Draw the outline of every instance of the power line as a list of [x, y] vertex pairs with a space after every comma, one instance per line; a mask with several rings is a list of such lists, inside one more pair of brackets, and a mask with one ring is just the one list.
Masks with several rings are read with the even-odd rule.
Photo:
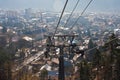
[[66, 0], [65, 4], [60, 17], [58, 21], [57, 26], [53, 35], [53, 37], [54, 37], [56, 33], [60, 23], [60, 21], [62, 17], [66, 7], [68, 2], [68, 0]]
[[73, 9], [71, 13], [66, 21], [65, 25], [64, 26], [65, 28], [70, 19], [77, 6], [80, 0], [78, 0], [76, 3], [76, 4]]
[[[97, 46], [95, 47], [94, 47], [85, 51], [86, 52], [88, 52], [97, 48], [101, 46]], [[108, 42], [106, 43], [108, 43], [117, 39], [120, 38], [120, 37], [117, 37], [113, 39]]]
[[73, 29], [74, 25], [76, 24], [79, 19], [84, 13], [87, 9], [93, 0], [90, 0], [90, 1], [87, 5], [83, 10], [79, 17], [77, 19], [73, 24], [71, 28], [70, 29], [70, 30]]

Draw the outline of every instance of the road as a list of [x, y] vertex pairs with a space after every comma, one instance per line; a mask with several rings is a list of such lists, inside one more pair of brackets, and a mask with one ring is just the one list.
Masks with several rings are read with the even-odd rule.
[[16, 71], [21, 69], [25, 66], [26, 66], [32, 62], [35, 61], [39, 60], [41, 55], [45, 53], [42, 51], [40, 51], [34, 55], [30, 57], [25, 59], [24, 62], [23, 62], [20, 64], [19, 65], [16, 69]]

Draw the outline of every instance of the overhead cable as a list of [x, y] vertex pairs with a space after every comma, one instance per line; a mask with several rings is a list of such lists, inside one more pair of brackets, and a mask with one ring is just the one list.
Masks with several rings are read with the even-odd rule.
[[66, 7], [68, 2], [68, 0], [66, 0], [65, 4], [60, 17], [58, 21], [57, 26], [55, 29], [55, 31], [53, 35], [53, 37], [54, 37], [56, 33], [60, 23], [62, 17]]
[[66, 21], [65, 25], [64, 26], [65, 28], [70, 19], [73, 13], [77, 7], [78, 4], [80, 0], [77, 0], [77, 1], [71, 13]]
[[77, 19], [73, 24], [71, 28], [70, 29], [70, 30], [73, 29], [74, 25], [78, 22], [79, 18], [82, 16], [89, 6], [93, 0], [90, 0], [86, 7], [85, 7], [80, 15]]
[[[85, 51], [86, 52], [88, 52], [97, 48], [101, 46], [97, 46], [95, 47], [94, 47]], [[120, 38], [120, 37], [115, 37], [117, 38], [112, 39], [108, 42], [106, 43], [110, 43], [110, 42], [115, 40], [119, 38]]]

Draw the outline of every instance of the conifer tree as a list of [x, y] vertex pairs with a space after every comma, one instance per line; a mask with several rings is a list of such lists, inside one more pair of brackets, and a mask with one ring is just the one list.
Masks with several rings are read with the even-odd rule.
[[88, 45], [88, 49], [91, 49], [88, 53], [89, 53], [87, 59], [90, 61], [92, 61], [93, 57], [94, 53], [95, 55], [96, 49], [93, 49], [91, 48], [93, 48], [96, 46], [93, 42], [92, 39], [90, 39]]
[[9, 80], [7, 79], [11, 80], [11, 67], [10, 54], [9, 56], [1, 46], [0, 49], [0, 80]]
[[80, 80], [90, 80], [90, 67], [87, 61], [83, 60], [80, 64]]
[[118, 43], [118, 39], [115, 34], [112, 34], [109, 38], [108, 42], [105, 44], [105, 47], [107, 51], [106, 54], [106, 58], [105, 56], [106, 60], [104, 68], [105, 66], [104, 76], [105, 74], [104, 79], [105, 80], [114, 80], [115, 79], [114, 76], [115, 71], [113, 70], [115, 70], [115, 66], [114, 66], [117, 60], [116, 56], [117, 58], [116, 53], [117, 55], [116, 50], [116, 48]]

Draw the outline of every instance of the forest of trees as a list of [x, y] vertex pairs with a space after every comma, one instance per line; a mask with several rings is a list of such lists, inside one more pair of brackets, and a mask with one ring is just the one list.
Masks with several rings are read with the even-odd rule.
[[12, 77], [11, 74], [11, 70], [12, 64], [11, 57], [5, 50], [5, 48], [4, 50], [1, 46], [0, 49], [0, 80], [12, 80], [11, 77]]
[[98, 50], [100, 49], [96, 49], [92, 58], [92, 61], [89, 62], [88, 60], [84, 59], [80, 62], [79, 67], [79, 75], [80, 73], [79, 79], [82, 80], [119, 80], [120, 78], [120, 41], [113, 33], [109, 38], [108, 42], [106, 42], [104, 46], [103, 45], [102, 49]]

